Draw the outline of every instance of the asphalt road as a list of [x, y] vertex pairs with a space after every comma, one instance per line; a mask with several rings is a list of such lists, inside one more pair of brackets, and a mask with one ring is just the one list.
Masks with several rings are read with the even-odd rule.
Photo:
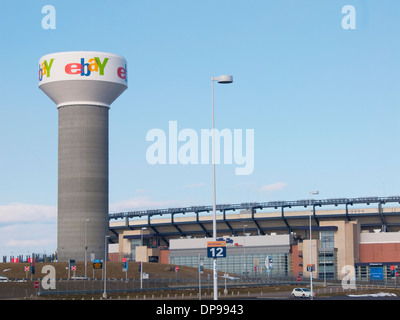
[[[313, 300], [323, 301], [332, 300], [384, 300], [400, 300], [400, 296], [395, 294], [390, 293], [386, 293], [383, 291], [379, 289], [375, 290], [353, 293], [355, 292], [350, 292], [347, 294], [342, 294], [334, 295], [336, 294], [324, 295], [318, 296], [318, 293]], [[261, 296], [260, 294], [255, 294], [248, 296], [235, 297], [235, 300], [273, 300], [294, 300], [299, 301], [306, 300], [310, 300], [310, 298], [291, 298], [291, 291], [286, 291], [284, 292], [269, 292], [265, 293]]]

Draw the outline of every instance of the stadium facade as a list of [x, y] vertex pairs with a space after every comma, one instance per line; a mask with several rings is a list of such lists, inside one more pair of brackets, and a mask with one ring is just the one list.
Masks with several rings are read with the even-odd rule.
[[[366, 280], [385, 280], [395, 275], [400, 265], [400, 197], [372, 198], [363, 198], [290, 201], [217, 206], [218, 211], [217, 220], [218, 238], [227, 242], [227, 256], [218, 260], [219, 270], [236, 276], [267, 277], [310, 277], [307, 266], [314, 265], [313, 277], [323, 279], [340, 279], [354, 271], [356, 278]], [[207, 258], [206, 249], [208, 241], [212, 240], [212, 210], [208, 207], [189, 207], [110, 214], [110, 245], [110, 259], [117, 260], [127, 257], [134, 261], [166, 263], [197, 267], [200, 263], [207, 269], [212, 269], [212, 259]], [[312, 237], [310, 241], [310, 221]]]

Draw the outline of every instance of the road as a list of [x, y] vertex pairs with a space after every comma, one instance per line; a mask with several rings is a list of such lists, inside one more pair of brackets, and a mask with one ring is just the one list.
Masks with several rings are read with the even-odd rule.
[[[390, 292], [384, 289], [375, 288], [375, 289], [364, 290], [355, 292], [353, 291], [343, 294], [341, 287], [332, 287], [328, 288], [324, 288], [320, 290], [316, 290], [316, 295], [313, 300], [382, 300], [400, 300], [400, 293], [393, 293], [393, 290]], [[239, 300], [243, 299], [258, 300], [309, 300], [311, 299], [293, 298], [291, 296], [291, 291], [277, 291], [275, 292], [251, 293], [250, 292], [247, 296], [245, 295], [236, 296], [232, 299]]]

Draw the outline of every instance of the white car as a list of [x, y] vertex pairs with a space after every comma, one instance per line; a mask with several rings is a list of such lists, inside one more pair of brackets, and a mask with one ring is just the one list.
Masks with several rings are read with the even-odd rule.
[[[291, 295], [293, 298], [297, 297], [306, 298], [310, 298], [311, 296], [311, 291], [309, 289], [305, 288], [296, 288], [292, 291]], [[313, 292], [313, 296], [315, 296], [315, 292]]]
[[8, 282], [8, 277], [4, 276], [5, 275], [0, 275], [0, 282]]

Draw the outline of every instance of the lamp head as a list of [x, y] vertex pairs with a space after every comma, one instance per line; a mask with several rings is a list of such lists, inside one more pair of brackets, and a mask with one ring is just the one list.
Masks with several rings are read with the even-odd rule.
[[229, 75], [221, 75], [217, 77], [213, 77], [212, 80], [213, 81], [217, 81], [219, 83], [224, 84], [228, 84], [233, 82], [233, 76]]

